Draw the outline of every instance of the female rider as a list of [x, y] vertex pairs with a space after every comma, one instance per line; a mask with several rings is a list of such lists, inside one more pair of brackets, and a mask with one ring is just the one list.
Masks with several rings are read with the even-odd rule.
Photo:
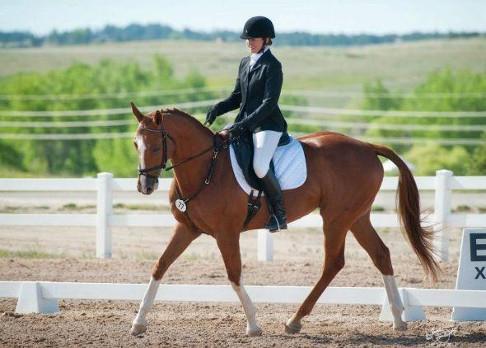
[[280, 185], [274, 173], [270, 167], [270, 162], [282, 136], [287, 137], [287, 124], [278, 106], [278, 101], [282, 87], [283, 77], [281, 63], [274, 57], [269, 48], [275, 35], [273, 24], [267, 17], [257, 16], [249, 19], [245, 24], [240, 38], [245, 39], [251, 54], [241, 60], [234, 90], [229, 97], [211, 107], [206, 116], [206, 122], [212, 124], [216, 117], [239, 107], [240, 109], [233, 125], [220, 133], [224, 137], [235, 138], [247, 134], [251, 134], [254, 148], [253, 166], [255, 173], [260, 179], [271, 208], [270, 219], [265, 227], [272, 232], [287, 228], [286, 217]]

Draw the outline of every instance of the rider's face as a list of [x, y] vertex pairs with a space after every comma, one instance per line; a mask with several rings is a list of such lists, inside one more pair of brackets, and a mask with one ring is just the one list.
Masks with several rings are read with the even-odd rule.
[[249, 48], [251, 54], [252, 53], [258, 53], [262, 48], [265, 42], [263, 38], [250, 38], [246, 40], [247, 47]]

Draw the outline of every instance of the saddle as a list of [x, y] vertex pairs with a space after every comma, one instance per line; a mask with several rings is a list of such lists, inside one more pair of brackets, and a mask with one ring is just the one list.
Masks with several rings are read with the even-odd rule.
[[[253, 159], [254, 151], [252, 137], [250, 133], [249, 135], [241, 137], [230, 145], [230, 156], [233, 172], [237, 181], [240, 186], [248, 195], [248, 210], [244, 225], [245, 228], [249, 222], [256, 214], [261, 206], [260, 199], [263, 193], [263, 186], [253, 170]], [[281, 186], [282, 190], [296, 188], [300, 186], [305, 182], [307, 175], [306, 161], [303, 149], [301, 143], [285, 133], [281, 138], [270, 164], [270, 169], [273, 170]]]
[[[286, 133], [281, 139], [271, 161], [270, 166], [279, 181], [282, 190], [288, 190], [297, 188], [303, 184], [307, 177], [307, 169], [305, 156], [302, 145], [299, 141]], [[253, 165], [253, 146], [251, 134], [247, 137], [241, 137], [237, 142], [233, 142], [230, 146], [230, 156], [233, 172], [238, 183], [243, 191], [250, 195], [253, 190], [257, 192], [262, 190], [262, 186], [259, 179], [254, 172]]]
[[[242, 172], [245, 179], [250, 186], [259, 191], [263, 191], [263, 187], [260, 180], [257, 176], [254, 171], [253, 165], [254, 149], [252, 137], [252, 133], [246, 133], [239, 137], [236, 141], [232, 142], [232, 146], [238, 164]], [[287, 133], [283, 133], [278, 143], [278, 147], [286, 145], [292, 140]], [[275, 168], [273, 158], [270, 164], [270, 169], [275, 172]]]

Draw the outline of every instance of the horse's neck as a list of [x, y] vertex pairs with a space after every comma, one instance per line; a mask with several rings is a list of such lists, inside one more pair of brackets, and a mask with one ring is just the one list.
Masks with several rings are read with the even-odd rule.
[[[178, 122], [173, 122], [168, 130], [171, 135], [174, 139], [176, 148], [171, 162], [175, 165], [191, 157], [196, 155], [211, 146], [213, 141], [211, 135], [198, 125], [186, 119], [183, 119]], [[193, 159], [174, 168], [174, 174], [182, 194], [185, 198], [189, 195], [191, 195], [199, 188], [206, 176], [212, 151], [208, 151], [202, 155]]]

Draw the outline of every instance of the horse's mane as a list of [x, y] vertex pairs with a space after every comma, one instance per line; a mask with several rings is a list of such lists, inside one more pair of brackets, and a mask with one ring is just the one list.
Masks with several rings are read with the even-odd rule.
[[195, 125], [195, 127], [200, 129], [207, 133], [208, 135], [213, 136], [214, 134], [208, 127], [204, 126], [201, 122], [191, 115], [179, 109], [175, 108], [164, 108], [166, 109], [161, 109], [160, 111], [163, 115], [167, 115], [169, 117], [175, 117], [173, 116], [181, 117], [187, 120], [191, 123]]

